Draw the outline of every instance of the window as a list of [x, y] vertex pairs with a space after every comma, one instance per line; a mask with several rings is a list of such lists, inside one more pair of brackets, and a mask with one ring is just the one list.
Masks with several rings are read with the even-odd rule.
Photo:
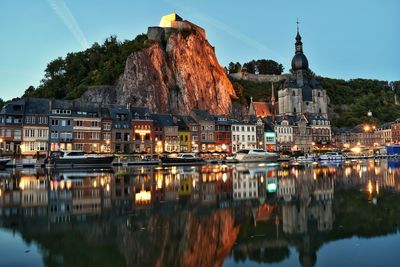
[[51, 125], [54, 126], [58, 126], [59, 122], [58, 120], [54, 119], [51, 120]]
[[271, 136], [267, 136], [265, 139], [265, 142], [268, 143], [274, 143], [274, 140], [275, 138]]
[[74, 150], [83, 150], [83, 144], [74, 144]]
[[47, 124], [48, 122], [48, 118], [43, 116], [42, 116], [40, 117], [39, 118], [39, 124]]
[[295, 96], [296, 94], [294, 89], [292, 92], [292, 96]]
[[24, 136], [27, 137], [33, 137], [35, 136], [35, 132], [34, 129], [25, 129]]
[[37, 145], [37, 150], [40, 151], [47, 151], [47, 142], [38, 142]]
[[98, 132], [91, 132], [90, 135], [90, 139], [93, 140], [99, 140], [100, 138], [100, 133]]
[[17, 140], [21, 140], [21, 130], [17, 129], [15, 129], [14, 132], [14, 139]]
[[35, 151], [35, 142], [27, 142], [27, 146], [29, 151]]
[[5, 132], [5, 136], [7, 137], [11, 137], [11, 129], [6, 129]]
[[98, 122], [96, 121], [92, 121], [91, 124], [92, 127], [98, 127]]
[[39, 139], [40, 138], [47, 138], [48, 136], [48, 130], [44, 129], [38, 129], [37, 131]]
[[83, 121], [77, 120], [79, 121], [75, 121], [75, 126], [82, 127], [83, 125]]
[[84, 139], [84, 133], [82, 132], [74, 132], [74, 138], [77, 139]]
[[111, 123], [107, 122], [108, 123], [103, 123], [103, 130], [111, 130]]
[[57, 139], [58, 137], [58, 131], [51, 131], [51, 139]]
[[26, 116], [25, 121], [27, 124], [34, 124], [35, 122], [35, 117], [33, 116]]

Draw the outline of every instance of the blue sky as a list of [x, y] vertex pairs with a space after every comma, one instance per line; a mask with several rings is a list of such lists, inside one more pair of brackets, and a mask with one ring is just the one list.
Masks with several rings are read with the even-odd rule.
[[103, 42], [109, 35], [116, 35], [120, 39], [133, 39], [137, 34], [146, 32], [148, 26], [158, 24], [162, 15], [175, 11], [183, 17], [205, 28], [210, 43], [216, 47], [216, 52], [221, 65], [226, 65], [231, 61], [245, 62], [252, 59], [273, 59], [283, 64], [287, 72], [290, 68], [290, 62], [294, 52], [294, 39], [296, 31], [296, 17], [300, 19], [300, 31], [303, 38], [304, 51], [309, 60], [310, 68], [319, 75], [335, 78], [351, 79], [359, 77], [386, 80], [400, 80], [400, 17], [397, 13], [400, 9], [400, 0], [337, 0], [333, 1], [311, 0], [282, 0], [278, 1], [266, 0], [248, 0], [244, 1], [224, 0], [149, 0], [145, 1], [115, 0], [0, 0], [0, 97], [4, 99], [20, 96], [29, 85], [38, 86], [43, 77], [45, 66], [52, 60], [67, 53], [81, 50], [95, 42]]

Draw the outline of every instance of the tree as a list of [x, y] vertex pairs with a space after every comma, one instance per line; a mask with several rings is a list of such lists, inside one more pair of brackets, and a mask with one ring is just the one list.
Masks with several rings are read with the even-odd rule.
[[256, 63], [257, 68], [260, 74], [273, 74], [278, 75], [282, 74], [283, 70], [284, 70], [283, 65], [278, 63], [275, 61], [271, 60], [261, 59], [262, 60], [257, 60]]
[[230, 62], [228, 66], [228, 70], [229, 74], [234, 73], [242, 72], [241, 71], [242, 67], [240, 63], [238, 62], [235, 63], [231, 62]]
[[28, 97], [33, 95], [35, 91], [35, 87], [34, 86], [30, 85], [25, 91], [23, 95], [23, 97]]
[[268, 59], [262, 59], [260, 60], [254, 60], [247, 62], [243, 64], [243, 67], [246, 68], [246, 72], [254, 74], [255, 74], [257, 70], [259, 74], [266, 74], [273, 75], [273, 74], [277, 75], [281, 75], [284, 69], [282, 64], [276, 62], [276, 61]]
[[131, 53], [147, 47], [153, 43], [149, 40], [145, 34], [140, 34], [133, 40], [118, 41], [116, 36], [111, 36], [105, 40], [103, 44], [94, 43], [92, 46], [84, 51], [69, 53], [63, 58], [59, 57], [48, 64], [45, 70], [45, 75], [37, 89], [29, 87], [25, 92], [24, 96], [51, 98], [68, 99], [80, 97], [86, 90], [89, 86], [100, 85], [113, 85], [123, 72], [125, 67], [126, 60]]

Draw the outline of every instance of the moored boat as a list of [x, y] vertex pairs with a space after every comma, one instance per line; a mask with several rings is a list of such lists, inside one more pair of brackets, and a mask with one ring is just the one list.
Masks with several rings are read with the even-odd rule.
[[6, 165], [10, 160], [9, 158], [1, 158], [0, 161], [0, 169], [5, 169]]
[[321, 161], [343, 161], [345, 158], [341, 153], [337, 152], [326, 152], [328, 153], [319, 156], [318, 160]]
[[110, 167], [113, 160], [114, 160], [114, 156], [110, 155], [88, 154], [83, 153], [85, 152], [79, 151], [56, 151], [51, 154], [49, 161], [50, 166], [56, 168], [73, 168], [80, 167], [84, 168], [101, 167]]
[[278, 153], [269, 152], [265, 150], [261, 149], [243, 149], [236, 152], [236, 153], [232, 158], [232, 160], [234, 160], [237, 162], [266, 162], [277, 161], [279, 157]]
[[313, 155], [309, 154], [304, 154], [306, 155], [299, 156], [296, 158], [295, 158], [294, 162], [297, 163], [311, 163], [315, 161], [315, 159]]
[[176, 157], [165, 156], [160, 158], [163, 165], [177, 165], [196, 164], [201, 164], [206, 163], [204, 159], [195, 155], [195, 153], [181, 153]]

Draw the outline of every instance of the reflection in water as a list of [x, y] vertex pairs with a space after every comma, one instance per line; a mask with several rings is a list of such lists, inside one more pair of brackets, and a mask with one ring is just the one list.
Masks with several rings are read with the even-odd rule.
[[318, 263], [317, 254], [323, 244], [353, 236], [370, 237], [397, 233], [400, 222], [400, 208], [396, 204], [400, 199], [400, 163], [396, 161], [363, 161], [359, 162], [348, 162], [342, 165], [280, 166], [260, 164], [248, 165], [219, 165], [190, 167], [122, 168], [112, 170], [90, 171], [68, 170], [59, 172], [41, 170], [1, 171], [0, 176], [0, 225], [19, 232], [26, 242], [35, 241], [40, 249], [45, 266], [74, 266], [78, 265], [117, 266], [222, 266], [228, 258], [231, 264], [249, 261], [264, 263], [285, 263], [291, 256], [293, 248], [298, 252], [300, 265], [312, 266]]

